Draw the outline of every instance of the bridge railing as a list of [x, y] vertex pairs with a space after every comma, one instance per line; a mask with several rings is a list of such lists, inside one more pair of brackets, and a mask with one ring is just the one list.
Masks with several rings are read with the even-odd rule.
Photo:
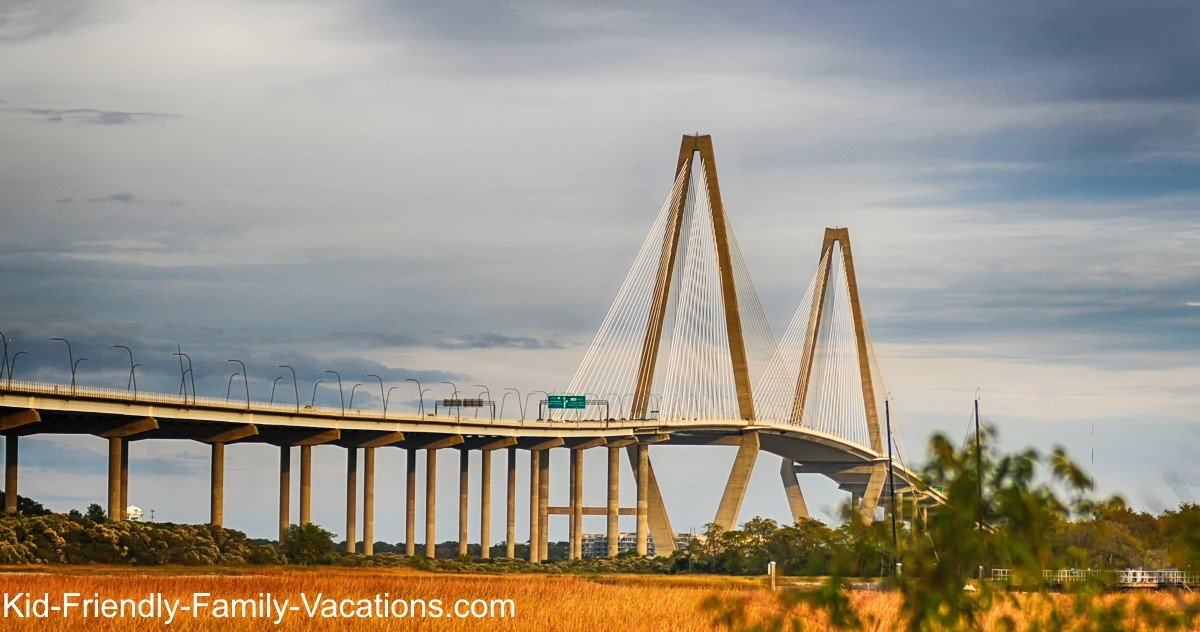
[[[27, 396], [47, 395], [61, 398], [95, 400], [111, 403], [124, 403], [140, 405], [164, 405], [178, 407], [191, 407], [239, 412], [252, 412], [311, 415], [368, 421], [382, 421], [418, 417], [417, 412], [403, 413], [392, 410], [385, 415], [381, 410], [348, 409], [344, 411], [339, 407], [300, 405], [298, 409], [296, 403], [269, 403], [252, 400], [248, 406], [245, 400], [151, 392], [139, 390], [135, 395], [132, 390], [117, 388], [66, 385], [34, 381], [0, 380], [0, 394]], [[475, 424], [504, 423], [512, 424], [520, 421], [512, 419], [503, 420], [444, 412], [440, 415], [428, 414], [426, 419], [443, 421], [460, 419]], [[539, 420], [545, 422], [559, 424], [577, 424], [581, 421]], [[612, 424], [636, 425], [643, 422], [631, 420], [623, 420]], [[580, 420], [594, 423], [602, 420]]]
[[[127, 402], [131, 404], [183, 406], [238, 411], [288, 413], [297, 413], [296, 403], [270, 403], [251, 400], [249, 406], [245, 400], [150, 392], [139, 390], [136, 394], [126, 389], [86, 386], [76, 386], [30, 381], [13, 380], [11, 383], [0, 381], [0, 392], [12, 395], [46, 395], [76, 399], [91, 399], [112, 402]], [[299, 405], [298, 412], [328, 416], [380, 420], [403, 415], [390, 410], [386, 418], [381, 411], [366, 411], [359, 409], [348, 409], [344, 412], [339, 408], [319, 406]]]
[[[1105, 570], [1085, 569], [1043, 570], [1042, 578], [1045, 583], [1051, 585], [1066, 585], [1085, 581], [1100, 580], [1114, 585], [1127, 587], [1140, 586], [1200, 586], [1200, 573], [1168, 569], [1146, 570], [1142, 569]], [[1011, 583], [1013, 579], [1012, 570], [1003, 568], [996, 568], [991, 571], [991, 580], [1001, 583]]]

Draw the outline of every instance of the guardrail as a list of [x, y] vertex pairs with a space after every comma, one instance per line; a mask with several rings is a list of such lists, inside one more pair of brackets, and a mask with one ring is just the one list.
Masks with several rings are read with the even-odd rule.
[[[1145, 570], [1141, 569], [1106, 570], [1082, 569], [1062, 569], [1058, 570], [1044, 570], [1042, 574], [1043, 582], [1050, 585], [1064, 585], [1093, 580], [1099, 580], [1116, 586], [1127, 587], [1163, 587], [1200, 586], [1200, 573], [1170, 569]], [[991, 580], [1001, 583], [1012, 583], [1013, 577], [1011, 569], [998, 568], [992, 570]]]
[[427, 415], [423, 418], [417, 413], [400, 413], [390, 410], [386, 415], [381, 411], [368, 411], [317, 406], [261, 402], [207, 397], [188, 394], [171, 394], [142, 391], [133, 392], [125, 389], [87, 386], [73, 386], [32, 381], [0, 381], [0, 394], [23, 396], [46, 395], [71, 399], [90, 400], [102, 402], [201, 408], [238, 412], [296, 414], [368, 421], [409, 420], [414, 419], [452, 423], [463, 421], [473, 424], [542, 422], [559, 424], [600, 423], [622, 427], [627, 425], [637, 427], [651, 423], [656, 426], [671, 424], [658, 420], [622, 420], [587, 419], [563, 421], [546, 419], [537, 420], [499, 419], [453, 415]]

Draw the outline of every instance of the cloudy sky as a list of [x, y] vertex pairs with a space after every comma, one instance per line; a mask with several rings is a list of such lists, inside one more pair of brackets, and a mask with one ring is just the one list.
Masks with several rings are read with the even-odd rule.
[[[975, 389], [981, 387], [984, 413], [1011, 446], [1064, 444], [1095, 471], [1099, 489], [1153, 510], [1200, 498], [1200, 330], [1200, 10], [1192, 3], [880, 3], [620, 4], [0, 0], [0, 328], [23, 350], [17, 378], [65, 381], [65, 349], [45, 337], [65, 336], [75, 343], [83, 385], [125, 386], [127, 360], [110, 343], [134, 347], [142, 389], [177, 390], [176, 344], [196, 358], [200, 393], [221, 396], [235, 356], [247, 362], [256, 398], [264, 398], [280, 364], [293, 363], [309, 386], [329, 367], [355, 382], [374, 372], [398, 385], [415, 376], [446, 397], [442, 382], [550, 390], [567, 384], [671, 184], [680, 134], [714, 134], [725, 202], [770, 319], [781, 333], [814, 270], [823, 226], [850, 226], [863, 300], [904, 442], [915, 458], [931, 431], [965, 434]], [[207, 519], [207, 451], [196, 443], [142, 442], [133, 451], [131, 501], [170, 521]], [[23, 443], [22, 491], [60, 510], [102, 500], [104, 447], [99, 439], [37, 437]], [[653, 452], [675, 528], [686, 531], [711, 520], [732, 449], [663, 447]], [[274, 534], [275, 452], [265, 446], [229, 448], [227, 469], [241, 482], [227, 494], [227, 524], [261, 537]], [[402, 452], [391, 450], [379, 459], [379, 538], [402, 538]], [[317, 521], [341, 532], [343, 450], [318, 448]], [[775, 457], [761, 458], [743, 515], [786, 516]], [[841, 496], [823, 478], [805, 479], [811, 505], [820, 518], [835, 514]], [[454, 508], [446, 501], [439, 513], [439, 538], [454, 538]], [[598, 455], [586, 466], [594, 479], [604, 471]], [[317, 402], [335, 402], [337, 391], [320, 389]]]

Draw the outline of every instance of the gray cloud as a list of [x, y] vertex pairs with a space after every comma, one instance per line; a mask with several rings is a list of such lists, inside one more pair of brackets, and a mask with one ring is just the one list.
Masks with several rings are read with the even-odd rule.
[[516, 336], [509, 336], [493, 333], [473, 333], [443, 338], [436, 341], [435, 345], [442, 348], [451, 349], [484, 349], [511, 348], [531, 350], [546, 349], [561, 349], [565, 346], [558, 341]]
[[[157, 206], [162, 206], [179, 207], [183, 205], [179, 200], [155, 200], [142, 198], [133, 193], [127, 192], [119, 192], [111, 194], [86, 198], [84, 202], [97, 203], [142, 204]], [[70, 201], [69, 197], [64, 201]]]
[[14, 43], [45, 36], [67, 32], [93, 19], [98, 3], [87, 0], [7, 0], [0, 3], [0, 44]]
[[157, 121], [164, 121], [180, 117], [180, 114], [158, 112], [138, 111], [103, 110], [88, 108], [56, 109], [52, 108], [28, 108], [10, 108], [10, 110], [30, 115], [46, 122], [61, 123], [80, 123], [110, 126], [119, 125], [129, 125]]

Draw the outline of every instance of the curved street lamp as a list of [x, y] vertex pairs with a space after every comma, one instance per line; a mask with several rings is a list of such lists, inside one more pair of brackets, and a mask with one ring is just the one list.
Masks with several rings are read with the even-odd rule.
[[287, 368], [292, 373], [295, 394], [296, 410], [297, 414], [299, 411], [299, 404], [298, 383], [295, 370], [291, 366], [285, 365], [277, 365], [278, 368]]
[[77, 364], [74, 359], [71, 344], [67, 339], [60, 337], [47, 338], [48, 341], [60, 341], [65, 343], [67, 347], [69, 356], [69, 366], [71, 377], [71, 382], [72, 396], [75, 392], [76, 382], [76, 370]]
[[337, 371], [331, 370], [325, 370], [324, 373], [330, 373], [336, 376], [337, 378], [339, 389], [339, 395], [341, 403], [342, 413], [343, 417], [345, 414], [345, 402], [344, 393], [342, 385], [342, 379], [340, 375]]
[[357, 388], [364, 385], [361, 383], [357, 383], [352, 387], [352, 391], [350, 401], [350, 409], [352, 410], [354, 409], [353, 404], [355, 395]]
[[3, 360], [1, 365], [0, 363], [0, 378], [1, 380], [9, 369], [9, 364], [8, 347], [10, 341], [4, 333], [0, 330], [0, 343], [2, 343], [3, 349]]
[[144, 366], [140, 363], [137, 363], [131, 366], [131, 378], [134, 398], [136, 401], [137, 395], [136, 372], [136, 368]]
[[[177, 344], [177, 351], [170, 354], [180, 357], [181, 381], [180, 393], [184, 398], [186, 404], [186, 385], [189, 374], [192, 388], [192, 403], [195, 404], [196, 398], [196, 393], [194, 377], [194, 371], [191, 358], [188, 354], [182, 352]], [[188, 368], [184, 371], [183, 361], [186, 357]]]
[[423, 396], [425, 390], [421, 387], [420, 383], [417, 379], [413, 378], [405, 378], [405, 381], [410, 381], [414, 382], [417, 386], [419, 395], [419, 409], [418, 414], [424, 419]]
[[117, 348], [125, 350], [128, 355], [130, 363], [130, 373], [129, 378], [127, 381], [127, 391], [132, 386], [135, 400], [136, 398], [136, 378], [134, 370], [135, 365], [133, 357], [132, 351], [128, 346], [122, 345], [110, 345], [110, 348]]
[[278, 382], [285, 378], [282, 376], [278, 376], [273, 380], [269, 404], [273, 404], [274, 395]]
[[[548, 398], [549, 394], [543, 390], [535, 390], [530, 392], [526, 395], [525, 410], [528, 406], [528, 398], [537, 393], [541, 393]], [[541, 421], [541, 406], [539, 402], [539, 408], [538, 410], [539, 416], [538, 420]], [[524, 421], [524, 413], [523, 411], [522, 421]]]
[[[490, 389], [485, 385], [477, 384], [472, 386], [478, 387], [484, 389], [484, 393], [486, 394], [486, 401], [491, 402], [492, 398], [490, 394]], [[493, 406], [492, 410], [494, 415], [495, 410], [494, 404], [489, 404]], [[476, 417], [478, 417], [478, 406], [476, 409]]]
[[312, 401], [309, 408], [315, 408], [315, 399], [317, 388], [320, 384], [324, 382], [323, 380], [319, 379], [314, 383]]
[[[521, 420], [524, 421], [524, 405], [521, 401], [521, 391], [516, 389], [512, 389], [512, 387], [505, 387], [504, 391], [507, 393], [510, 391], [517, 393], [517, 407], [521, 407]], [[500, 402], [500, 408], [504, 408], [504, 402]]]
[[383, 380], [380, 376], [373, 374], [367, 374], [365, 377], [377, 379], [379, 383], [381, 392], [381, 396], [383, 403], [382, 415], [386, 417], [388, 402], [388, 397], [384, 390]]
[[[511, 392], [515, 392], [518, 406], [521, 407], [521, 395], [519, 390], [511, 387], [506, 387], [504, 395], [502, 396], [502, 400], [500, 410], [498, 417], [502, 420], [504, 407], [507, 397]], [[522, 412], [521, 410], [523, 420], [523, 409]]]
[[227, 391], [226, 402], [228, 402], [230, 398], [231, 394], [231, 388], [232, 382], [237, 376], [243, 375], [239, 372], [234, 372], [230, 377], [227, 384]]
[[246, 399], [246, 405], [248, 411], [251, 406], [250, 394], [248, 384], [248, 372], [243, 361], [234, 359], [228, 360], [228, 362], [240, 364], [243, 373], [241, 373], [245, 387]]
[[[457, 400], [458, 398], [458, 391], [457, 387], [453, 382], [447, 381], [443, 381], [444, 385], [445, 384], [451, 385], [453, 389], [452, 399]], [[461, 401], [456, 408], [456, 419], [461, 421]]]
[[22, 350], [15, 353], [12, 357], [10, 361], [8, 375], [8, 386], [11, 390], [11, 385], [13, 378], [13, 374], [15, 370], [15, 363], [17, 359], [22, 355], [26, 355], [28, 353]]
[[72, 368], [72, 395], [74, 395], [76, 390], [75, 381], [75, 373], [76, 375], [78, 365], [82, 362], [89, 359], [85, 357], [81, 357], [76, 359]]
[[399, 389], [398, 385], [397, 386], [389, 387], [386, 393], [385, 400], [385, 406], [384, 415], [386, 418], [386, 406], [388, 401], [390, 401], [390, 397], [393, 391]]

